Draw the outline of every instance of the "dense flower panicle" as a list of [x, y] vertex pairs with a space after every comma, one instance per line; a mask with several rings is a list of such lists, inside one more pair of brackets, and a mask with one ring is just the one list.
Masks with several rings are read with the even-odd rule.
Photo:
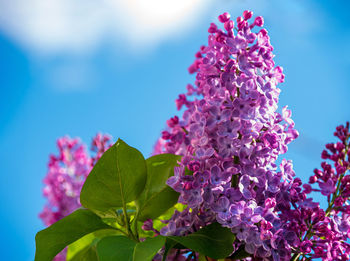
[[[177, 108], [187, 107], [181, 119], [176, 116], [167, 121], [168, 128], [163, 133], [156, 145], [154, 153], [172, 153], [183, 155], [180, 165], [175, 171], [175, 175], [168, 180], [167, 184], [180, 193], [179, 202], [189, 206], [182, 214], [175, 214], [167, 226], [160, 231], [161, 234], [181, 235], [192, 232], [216, 220], [224, 226], [231, 228], [239, 240], [237, 247], [241, 244], [245, 244], [245, 250], [258, 258], [269, 258], [275, 260], [288, 260], [296, 237], [295, 232], [290, 232], [287, 238], [281, 228], [279, 214], [284, 205], [289, 205], [289, 196], [285, 195], [293, 184], [294, 173], [290, 161], [283, 160], [279, 172], [275, 163], [278, 156], [286, 152], [288, 144], [298, 136], [291, 118], [291, 111], [285, 106], [280, 114], [276, 111], [280, 90], [277, 85], [285, 80], [282, 68], [275, 65], [273, 51], [267, 31], [256, 27], [263, 27], [263, 17], [256, 17], [251, 23], [252, 12], [246, 10], [242, 17], [238, 17], [235, 24], [226, 12], [218, 17], [225, 30], [221, 30], [215, 24], [211, 24], [209, 30], [208, 46], [202, 46], [196, 56], [196, 60], [189, 68], [189, 73], [196, 73], [195, 86], [187, 85], [187, 94], [181, 94], [176, 101]], [[187, 176], [188, 170], [194, 174]]]
[[[350, 260], [350, 244], [348, 243], [350, 238], [350, 207], [348, 202], [350, 185], [350, 175], [346, 174], [350, 167], [350, 141], [349, 122], [344, 126], [338, 126], [334, 134], [339, 140], [339, 142], [327, 144], [325, 149], [321, 155], [322, 159], [327, 160], [321, 163], [321, 169], [314, 169], [314, 175], [309, 178], [309, 184], [304, 184], [302, 190], [300, 181], [291, 192], [291, 200], [293, 207], [284, 211], [283, 222], [287, 225], [289, 229], [295, 231], [300, 237], [301, 243], [295, 253], [301, 253], [301, 260], [320, 259], [327, 261], [340, 260]], [[318, 192], [327, 197], [328, 206], [326, 210], [321, 209], [318, 204], [313, 202], [312, 199], [306, 196], [313, 191]], [[319, 188], [312, 188], [315, 184]]]
[[[59, 155], [51, 155], [48, 165], [48, 171], [44, 181], [45, 186], [43, 192], [48, 201], [43, 210], [39, 216], [47, 227], [68, 215], [81, 206], [79, 199], [80, 197], [80, 192], [86, 178], [94, 165], [106, 149], [107, 150], [111, 145], [111, 137], [108, 135], [97, 134], [92, 141], [92, 146], [91, 150], [96, 154], [94, 156], [90, 156], [86, 151], [86, 147], [79, 139], [66, 136], [58, 139], [57, 142], [57, 146], [59, 151]], [[55, 259], [56, 261], [65, 260], [65, 253], [63, 250]]]
[[48, 166], [48, 173], [44, 180], [45, 186], [43, 191], [44, 195], [48, 200], [48, 202], [40, 216], [46, 225], [48, 226], [54, 223], [63, 217], [69, 214], [76, 209], [80, 207], [79, 198], [81, 187], [90, 171], [91, 167], [91, 159], [88, 155], [84, 144], [78, 139], [72, 139], [66, 136], [57, 140], [57, 146], [59, 150], [59, 154], [56, 156], [51, 154]]
[[48, 165], [48, 172], [44, 180], [45, 186], [43, 191], [44, 195], [48, 200], [48, 202], [40, 216], [44, 223], [48, 226], [54, 223], [60, 219], [68, 215], [81, 206], [79, 200], [80, 192], [83, 184], [91, 169], [106, 149], [107, 150], [111, 145], [111, 137], [108, 135], [103, 135], [99, 133], [93, 138], [91, 149], [96, 155], [90, 157], [86, 150], [85, 146], [79, 139], [66, 136], [58, 139], [57, 142], [57, 146], [59, 151], [59, 155], [51, 155]]

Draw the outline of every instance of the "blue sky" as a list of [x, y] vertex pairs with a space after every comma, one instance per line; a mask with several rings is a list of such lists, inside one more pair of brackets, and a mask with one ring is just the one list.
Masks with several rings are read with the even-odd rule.
[[[284, 67], [287, 80], [281, 86], [280, 106], [289, 105], [301, 137], [291, 145], [286, 157], [294, 161], [296, 173], [305, 181], [315, 167], [320, 165], [320, 154], [325, 143], [333, 140], [332, 135], [335, 126], [350, 119], [349, 101], [350, 97], [350, 51], [349, 46], [350, 34], [348, 1], [290, 0], [239, 0], [202, 1], [200, 7], [197, 1], [178, 1], [179, 8], [172, 6], [163, 6], [163, 13], [151, 12], [160, 1], [152, 0], [147, 8], [133, 6], [141, 1], [118, 2], [115, 8], [96, 8], [96, 1], [79, 2], [79, 6], [70, 7], [67, 0], [61, 1], [67, 5], [55, 7], [52, 16], [47, 6], [40, 6], [45, 0], [29, 0], [36, 5], [22, 4], [22, 0], [7, 1], [0, 0], [0, 166], [0, 219], [3, 234], [1, 246], [2, 260], [33, 260], [35, 248], [34, 243], [35, 233], [44, 227], [37, 216], [46, 200], [42, 197], [42, 180], [45, 176], [48, 154], [56, 152], [55, 141], [59, 137], [67, 134], [74, 137], [79, 136], [84, 142], [89, 143], [93, 135], [100, 131], [122, 138], [148, 156], [167, 119], [176, 113], [174, 101], [177, 95], [185, 91], [186, 84], [193, 82], [193, 76], [188, 75], [187, 68], [192, 62], [199, 46], [206, 43], [208, 26], [220, 13], [227, 11], [236, 16], [246, 9], [253, 10], [255, 15], [263, 15], [275, 49], [276, 63]], [[125, 17], [115, 18], [112, 11], [120, 14], [127, 10]], [[73, 11], [59, 15], [61, 9]], [[167, 14], [168, 9], [176, 10]], [[95, 17], [91, 22], [87, 17]]]

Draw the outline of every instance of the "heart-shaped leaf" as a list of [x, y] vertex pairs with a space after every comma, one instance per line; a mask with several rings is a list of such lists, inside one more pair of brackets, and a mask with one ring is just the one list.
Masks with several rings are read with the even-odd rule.
[[136, 149], [127, 145], [126, 143], [119, 139], [114, 145], [105, 152], [96, 164], [87, 178], [81, 191], [80, 198], [82, 205], [90, 209], [104, 217], [110, 216], [110, 213], [114, 213], [115, 209], [122, 207], [127, 203], [137, 199], [145, 187], [147, 175], [146, 164], [143, 155]]

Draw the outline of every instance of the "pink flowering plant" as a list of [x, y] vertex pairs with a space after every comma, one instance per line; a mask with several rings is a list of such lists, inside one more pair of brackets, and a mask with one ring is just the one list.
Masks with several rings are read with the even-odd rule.
[[[40, 216], [48, 227], [37, 234], [35, 260], [122, 260], [185, 260], [271, 260], [275, 261], [300, 260], [350, 260], [350, 207], [348, 203], [350, 192], [350, 176], [346, 174], [350, 167], [350, 139], [349, 124], [337, 127], [335, 135], [340, 141], [326, 145], [327, 150], [323, 151], [321, 169], [316, 169], [307, 184], [303, 184], [295, 175], [291, 160], [283, 159], [277, 164], [278, 157], [286, 152], [288, 144], [299, 136], [287, 105], [277, 112], [280, 90], [277, 86], [285, 80], [282, 67], [275, 65], [272, 45], [267, 31], [263, 28], [263, 18], [259, 16], [253, 19], [250, 10], [245, 12], [233, 22], [227, 12], [219, 16], [223, 29], [214, 24], [209, 27], [208, 45], [201, 47], [194, 62], [189, 68], [189, 72], [196, 75], [195, 84], [187, 86], [187, 93], [179, 95], [175, 106], [184, 112], [181, 117], [175, 116], [167, 121], [167, 127], [157, 142], [152, 156], [147, 159], [136, 149], [119, 139], [113, 146], [109, 136], [99, 134], [93, 140], [94, 157], [88, 155], [83, 144], [79, 140], [66, 137], [58, 140], [59, 155], [50, 157], [49, 169], [45, 182], [44, 195], [48, 198], [48, 202]], [[323, 209], [308, 195], [312, 192], [326, 196], [327, 208]]]

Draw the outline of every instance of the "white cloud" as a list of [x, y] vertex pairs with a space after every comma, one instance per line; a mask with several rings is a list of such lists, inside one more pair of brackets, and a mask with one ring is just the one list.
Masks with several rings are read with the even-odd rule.
[[[240, 15], [244, 9], [254, 10], [255, 15], [264, 15], [271, 26], [282, 28], [294, 42], [299, 41], [307, 42], [309, 32], [314, 31], [316, 27], [320, 27], [319, 22], [314, 12], [309, 14], [307, 5], [301, 1], [293, 0], [287, 0], [282, 3], [278, 0], [114, 0], [0, 0], [0, 30], [16, 41], [34, 55], [34, 60], [40, 64], [43, 81], [47, 85], [59, 90], [85, 90], [94, 87], [93, 83], [98, 82], [98, 76], [95, 72], [97, 66], [89, 58], [94, 56], [94, 50], [106, 43], [112, 43], [117, 51], [130, 49], [134, 55], [139, 55], [152, 49], [164, 41], [177, 38], [186, 32], [191, 32], [203, 21], [202, 16], [207, 15], [204, 23], [208, 25], [212, 21], [217, 21], [216, 16], [225, 11], [230, 11], [233, 17]], [[52, 62], [54, 57], [70, 58], [66, 61]]]
[[106, 0], [0, 0], [0, 29], [23, 45], [39, 54], [46, 54], [69, 51], [89, 51], [100, 44], [104, 40], [126, 41], [126, 45], [137, 48], [154, 46], [166, 38], [176, 35], [195, 25], [195, 21], [200, 17], [209, 6], [210, 0]]
[[[246, 8], [259, 12], [266, 13], [270, 16], [272, 22], [286, 28], [293, 28], [292, 32], [306, 34], [314, 29], [322, 19], [315, 19], [315, 12], [309, 12], [310, 5], [296, 0], [288, 0], [282, 3], [277, 0], [230, 0], [226, 1], [214, 0], [0, 0], [0, 30], [37, 54], [46, 54], [69, 51], [86, 53], [105, 41], [113, 40], [135, 50], [143, 50], [156, 46], [166, 39], [179, 36], [180, 34], [196, 27], [202, 15], [216, 13], [217, 9], [241, 12]], [[285, 19], [280, 19], [282, 14]]]

